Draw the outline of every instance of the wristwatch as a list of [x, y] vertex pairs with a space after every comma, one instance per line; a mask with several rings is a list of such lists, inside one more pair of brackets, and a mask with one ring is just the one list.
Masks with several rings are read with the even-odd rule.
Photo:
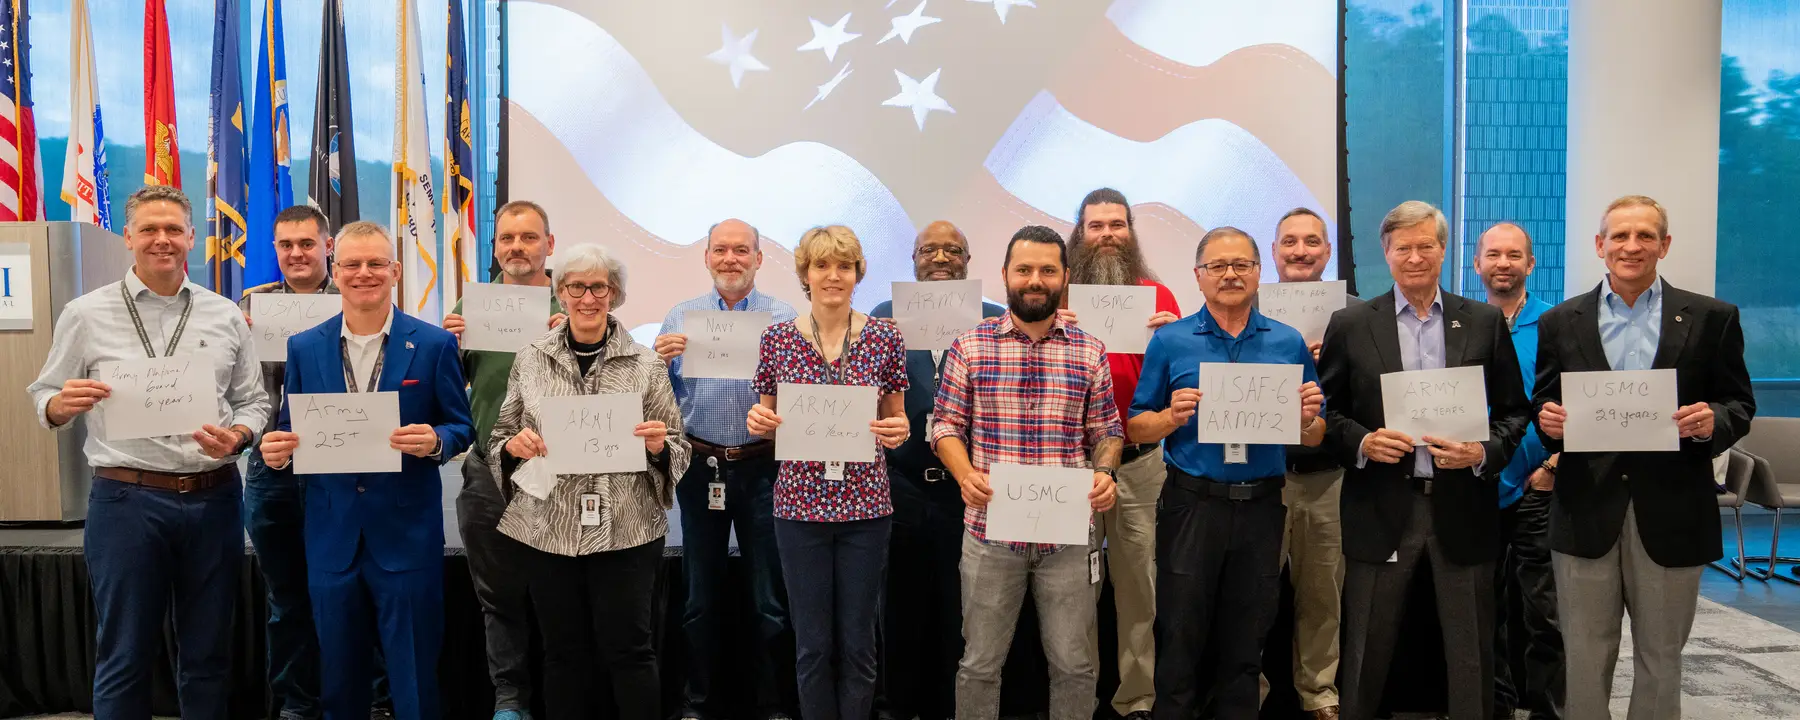
[[255, 437], [253, 432], [245, 432], [240, 442], [234, 449], [232, 454], [241, 454], [249, 450], [254, 441]]
[[1099, 467], [1095, 467], [1093, 472], [1107, 474], [1110, 480], [1111, 479], [1116, 482], [1116, 468]]
[[1553, 476], [1557, 475], [1557, 467], [1548, 460], [1545, 460], [1540, 466], [1540, 468]]

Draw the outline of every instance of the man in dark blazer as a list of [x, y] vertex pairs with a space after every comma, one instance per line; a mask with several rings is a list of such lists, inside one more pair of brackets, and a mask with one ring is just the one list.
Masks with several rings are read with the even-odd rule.
[[[1657, 275], [1657, 264], [1670, 248], [1667, 213], [1656, 200], [1628, 195], [1609, 204], [1594, 243], [1608, 274], [1596, 288], [1542, 314], [1534, 402], [1545, 447], [1561, 454], [1551, 507], [1550, 539], [1567, 662], [1567, 717], [1606, 717], [1625, 610], [1632, 616], [1635, 670], [1628, 716], [1631, 720], [1680, 717], [1681, 655], [1694, 619], [1702, 568], [1723, 555], [1712, 460], [1748, 433], [1755, 408], [1737, 307], [1671, 286]], [[1674, 369], [1677, 375], [1679, 449], [1669, 452], [1563, 452], [1565, 413], [1561, 377], [1567, 371]]]
[[[1441, 291], [1438, 284], [1449, 233], [1443, 213], [1426, 203], [1409, 200], [1388, 213], [1381, 226], [1381, 242], [1396, 285], [1394, 291], [1336, 312], [1329, 324], [1321, 349], [1320, 374], [1326, 395], [1327, 441], [1346, 470], [1341, 499], [1343, 547], [1346, 558], [1343, 623], [1345, 634], [1341, 683], [1343, 716], [1355, 720], [1373, 719], [1386, 683], [1412, 573], [1423, 559], [1430, 561], [1445, 649], [1450, 717], [1491, 718], [1493, 702], [1493, 564], [1499, 549], [1497, 479], [1527, 428], [1530, 408], [1504, 316], [1495, 307]], [[1483, 443], [1457, 442], [1429, 435], [1416, 439], [1386, 427], [1380, 379], [1386, 373], [1462, 366], [1483, 367], [1489, 411], [1489, 439]]]
[[[360, 222], [344, 226], [336, 242], [334, 277], [343, 299], [343, 313], [291, 338], [284, 386], [290, 396], [311, 393], [398, 392], [401, 427], [389, 432], [389, 446], [403, 455], [400, 473], [315, 474], [308, 478], [305, 538], [309, 584], [321, 649], [321, 698], [327, 720], [361, 720], [368, 715], [374, 628], [386, 660], [395, 712], [403, 720], [431, 719], [441, 716], [436, 671], [444, 626], [442, 569], [444, 541], [440, 465], [470, 446], [472, 422], [454, 335], [396, 311], [390, 299], [398, 269], [388, 232], [377, 224]], [[287, 467], [300, 438], [292, 431], [292, 404], [284, 404], [277, 431], [267, 433], [261, 447], [267, 465], [276, 469]]]

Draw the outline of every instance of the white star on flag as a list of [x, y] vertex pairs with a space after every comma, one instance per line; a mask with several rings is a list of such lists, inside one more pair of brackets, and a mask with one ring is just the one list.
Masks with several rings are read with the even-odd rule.
[[900, 92], [882, 103], [883, 106], [906, 107], [911, 109], [919, 130], [923, 129], [928, 112], [935, 110], [944, 111], [954, 114], [955, 110], [942, 98], [935, 93], [935, 86], [941, 72], [940, 67], [922, 81], [916, 81], [902, 72], [896, 69], [895, 74], [900, 86]]
[[833, 78], [824, 84], [817, 86], [817, 95], [804, 107], [803, 111], [829, 96], [844, 79], [846, 79], [851, 72], [848, 61], [837, 73]]
[[1020, 6], [1034, 8], [1036, 7], [1034, 0], [968, 0], [969, 2], [986, 3], [991, 3], [994, 7], [997, 14], [1002, 24], [1005, 24], [1007, 18], [1008, 12], [1012, 6]]
[[827, 26], [815, 19], [809, 17], [813, 33], [812, 40], [798, 47], [798, 51], [823, 50], [829, 62], [835, 62], [835, 54], [841, 46], [861, 36], [861, 34], [847, 32], [845, 27], [852, 14], [847, 13], [831, 26]]
[[924, 26], [941, 22], [940, 18], [925, 16], [921, 15], [928, 0], [921, 0], [920, 4], [909, 14], [892, 18], [890, 31], [876, 43], [881, 44], [895, 37], [902, 39], [903, 43], [910, 44], [910, 39], [913, 32]]
[[729, 68], [734, 89], [741, 87], [741, 79], [746, 71], [766, 71], [770, 69], [751, 54], [751, 47], [758, 33], [756, 29], [741, 38], [735, 37], [727, 24], [722, 29], [722, 48], [706, 56], [709, 60]]

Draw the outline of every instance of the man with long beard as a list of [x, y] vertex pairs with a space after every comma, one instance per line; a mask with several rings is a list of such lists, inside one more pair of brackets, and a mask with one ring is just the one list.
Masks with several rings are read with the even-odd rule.
[[[1148, 720], [1154, 702], [1155, 536], [1156, 505], [1166, 474], [1161, 445], [1154, 443], [1125, 444], [1117, 477], [1118, 503], [1098, 517], [1092, 553], [1106, 548], [1102, 576], [1111, 575], [1117, 619], [1117, 658], [1119, 685], [1111, 703], [1115, 712], [1129, 720]], [[1147, 323], [1153, 329], [1179, 319], [1180, 311], [1174, 296], [1145, 264], [1129, 203], [1123, 194], [1109, 187], [1091, 191], [1080, 205], [1069, 244], [1071, 284], [1153, 286], [1156, 290], [1155, 313]], [[1144, 362], [1143, 354], [1106, 353], [1117, 407], [1129, 409]], [[1099, 666], [1098, 620], [1088, 634], [1095, 667]], [[1061, 311], [1066, 322], [1079, 320], [1072, 310]], [[1094, 596], [1097, 603], [1103, 583], [1094, 583]]]

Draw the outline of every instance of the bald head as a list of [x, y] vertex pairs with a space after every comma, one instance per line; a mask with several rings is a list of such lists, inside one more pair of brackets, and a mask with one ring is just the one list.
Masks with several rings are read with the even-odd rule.
[[1491, 227], [1479, 236], [1474, 267], [1488, 292], [1490, 302], [1517, 298], [1524, 292], [1525, 279], [1535, 270], [1535, 260], [1529, 235], [1521, 226], [1508, 222], [1502, 222]]
[[949, 221], [937, 220], [929, 224], [916, 236], [914, 254], [916, 280], [923, 281], [959, 280], [966, 278], [970, 255], [967, 241], [963, 232]]
[[734, 218], [717, 223], [709, 229], [704, 261], [717, 289], [721, 296], [734, 302], [748, 294], [753, 287], [755, 275], [762, 263], [758, 230], [746, 222]]

